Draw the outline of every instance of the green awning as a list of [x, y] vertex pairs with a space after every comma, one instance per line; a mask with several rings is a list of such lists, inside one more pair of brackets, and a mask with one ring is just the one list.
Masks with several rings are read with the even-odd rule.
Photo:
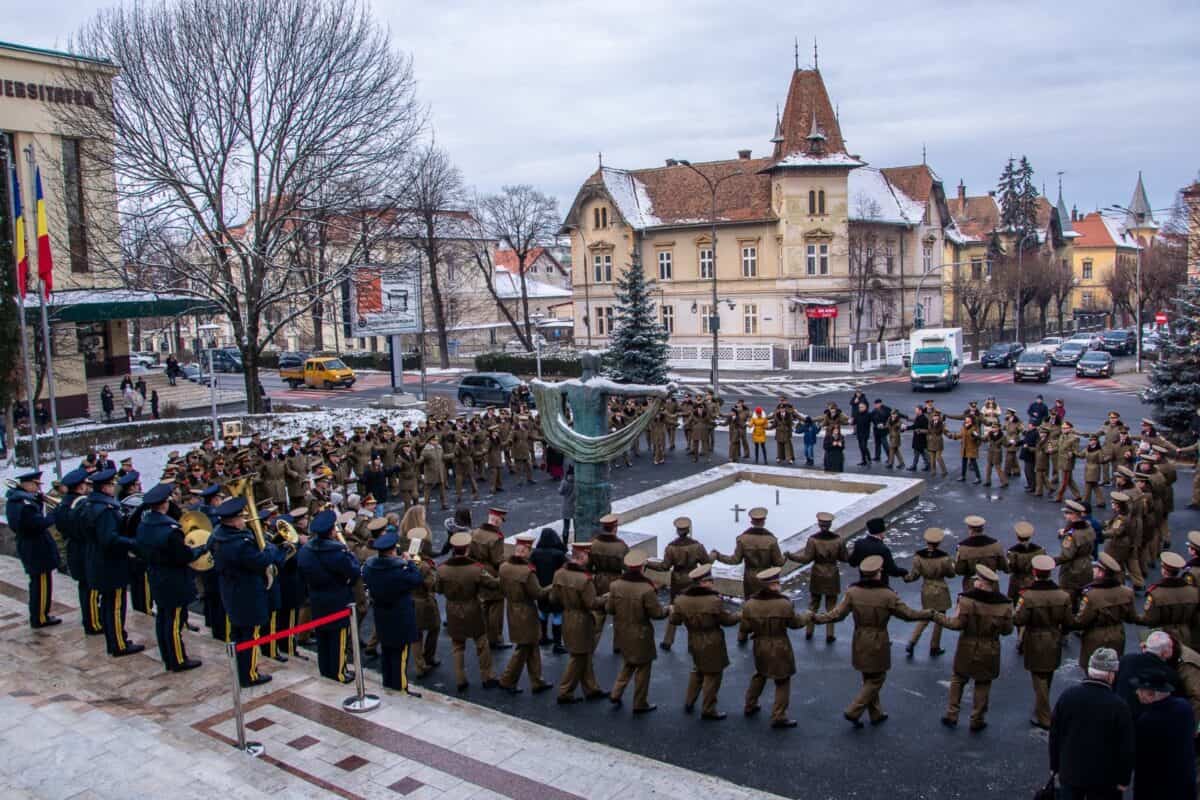
[[[52, 322], [93, 322], [174, 316], [193, 313], [216, 313], [220, 310], [209, 300], [186, 295], [119, 289], [108, 289], [80, 290], [52, 292], [47, 305]], [[40, 321], [40, 310], [36, 293], [26, 296], [26, 318], [31, 324]]]

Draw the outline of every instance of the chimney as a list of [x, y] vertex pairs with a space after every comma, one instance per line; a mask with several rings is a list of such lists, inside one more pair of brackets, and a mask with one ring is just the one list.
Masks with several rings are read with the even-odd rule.
[[737, 151], [739, 160], [750, 160], [752, 151], [748, 149], [741, 149]]
[[966, 202], [966, 189], [964, 181], [960, 178], [960, 182], [957, 187], [958, 193], [958, 198], [961, 205], [965, 210]]
[[996, 194], [995, 190], [989, 190], [988, 192], [988, 196], [994, 198]]
[[667, 167], [672, 167], [677, 165], [677, 160], [672, 158], [668, 158], [664, 161]]

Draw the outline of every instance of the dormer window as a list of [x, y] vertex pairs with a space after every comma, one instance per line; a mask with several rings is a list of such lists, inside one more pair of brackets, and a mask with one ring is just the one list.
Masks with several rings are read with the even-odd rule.
[[810, 190], [808, 194], [808, 207], [810, 216], [824, 216], [826, 213], [826, 206], [825, 193], [822, 188], [821, 190]]
[[594, 229], [600, 229], [607, 228], [608, 222], [607, 207], [599, 206], [593, 209], [594, 221]]

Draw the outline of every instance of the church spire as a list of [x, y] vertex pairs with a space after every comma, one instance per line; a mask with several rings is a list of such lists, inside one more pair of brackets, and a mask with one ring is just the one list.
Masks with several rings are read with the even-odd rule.
[[1137, 183], [1129, 207], [1129, 214], [1126, 223], [1126, 228], [1131, 230], [1144, 229], [1157, 229], [1158, 225], [1153, 215], [1143, 182], [1142, 174], [1139, 169]]
[[1073, 233], [1072, 216], [1068, 212], [1064, 202], [1063, 193], [1062, 177], [1064, 172], [1060, 170], [1057, 174], [1058, 178], [1058, 193], [1056, 207], [1060, 222], [1061, 228], [1064, 234]]
[[781, 144], [784, 140], [779, 106], [777, 103], [776, 116], [776, 120], [774, 134], [770, 141], [774, 144]]

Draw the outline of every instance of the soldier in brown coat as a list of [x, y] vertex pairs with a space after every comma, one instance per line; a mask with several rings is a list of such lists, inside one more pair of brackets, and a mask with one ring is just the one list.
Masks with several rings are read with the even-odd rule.
[[[803, 550], [787, 553], [787, 559], [802, 564], [813, 564], [810, 577], [810, 609], [814, 614], [820, 610], [822, 597], [828, 612], [837, 605], [840, 592], [840, 577], [838, 562], [846, 562], [850, 558], [844, 540], [831, 530], [834, 514], [820, 511], [817, 516], [818, 531], [809, 537]], [[835, 642], [835, 626], [831, 623], [826, 626], [826, 643]], [[810, 621], [806, 631], [806, 640], [812, 640], [816, 624]]]
[[[624, 558], [630, 548], [618, 535], [619, 518], [611, 513], [600, 518], [601, 531], [593, 538], [591, 551], [587, 563], [587, 567], [595, 582], [597, 595], [607, 595], [611, 583], [621, 576], [624, 566]], [[596, 622], [593, 630], [597, 645], [602, 634], [606, 618], [603, 605], [595, 612]], [[620, 650], [618, 644], [614, 636], [613, 645], [614, 654]]]
[[1074, 627], [1082, 631], [1079, 662], [1082, 669], [1086, 670], [1091, 654], [1100, 647], [1112, 647], [1120, 656], [1125, 651], [1125, 624], [1137, 622], [1133, 590], [1123, 585], [1123, 574], [1120, 566], [1111, 556], [1102, 553], [1094, 569], [1094, 580], [1082, 589], [1079, 607], [1074, 620]]
[[[748, 599], [759, 592], [764, 586], [757, 576], [759, 572], [774, 567], [781, 567], [786, 563], [774, 534], [765, 528], [767, 509], [758, 506], [749, 511], [751, 527], [737, 537], [735, 551], [731, 556], [725, 556], [713, 549], [710, 554], [714, 560], [733, 565], [743, 564], [743, 597]], [[738, 644], [744, 644], [747, 639], [746, 625], [739, 629]]]
[[572, 559], [555, 573], [550, 594], [551, 603], [563, 609], [563, 642], [569, 654], [568, 662], [559, 683], [557, 701], [560, 705], [578, 702], [573, 691], [582, 683], [585, 699], [596, 700], [607, 695], [597, 684], [593, 667], [593, 659], [596, 641], [595, 631], [595, 612], [603, 607], [604, 598], [598, 595], [592, 576], [586, 569], [592, 542], [572, 542]]
[[1034, 526], [1025, 520], [1014, 524], [1014, 531], [1019, 543], [1009, 548], [1006, 554], [1009, 578], [1007, 595], [1012, 603], [1017, 604], [1022, 590], [1034, 581], [1032, 562], [1034, 558], [1044, 553], [1044, 548], [1031, 542], [1034, 532]]
[[[1095, 544], [1095, 534], [1093, 528], [1083, 517], [1083, 505], [1073, 500], [1064, 505], [1063, 510], [1066, 526], [1059, 531], [1060, 545], [1060, 553], [1054, 558], [1059, 566], [1059, 585], [1071, 595], [1077, 608], [1084, 587], [1088, 584], [1092, 575], [1092, 555]], [[1085, 658], [1081, 663], [1086, 671], [1087, 662]]]
[[723, 627], [738, 624], [742, 616], [727, 611], [721, 597], [713, 587], [710, 563], [701, 563], [688, 574], [692, 584], [676, 597], [672, 604], [669, 620], [674, 625], [684, 624], [688, 632], [688, 648], [693, 660], [693, 668], [686, 691], [684, 710], [690, 714], [703, 688], [701, 719], [722, 721], [727, 715], [717, 710], [717, 698], [724, 670], [729, 664]]
[[1178, 554], [1167, 550], [1161, 556], [1162, 580], [1147, 589], [1143, 613], [1137, 619], [1138, 624], [1167, 631], [1185, 645], [1192, 646], [1191, 630], [1200, 620], [1200, 592], [1186, 573], [1186, 561]]
[[440, 501], [442, 510], [446, 510], [444, 452], [440, 444], [439, 436], [433, 435], [421, 450], [419, 460], [422, 470], [425, 489], [424, 504], [427, 508], [431, 508], [431, 493], [436, 490]]
[[[941, 612], [949, 610], [952, 604], [950, 590], [946, 580], [955, 574], [953, 557], [939, 547], [944, 539], [944, 530], [931, 527], [924, 532], [925, 549], [914, 554], [912, 567], [903, 580], [907, 583], [922, 579], [921, 600], [923, 609]], [[937, 657], [945, 652], [940, 646], [942, 627], [934, 621], [922, 619], [916, 622], [906, 648], [906, 654], [911, 657], [920, 638], [927, 626], [932, 624], [933, 628], [930, 644], [930, 656]]]
[[428, 531], [424, 528], [414, 528], [407, 532], [406, 537], [410, 545], [402, 545], [403, 549], [408, 550], [414, 540], [421, 543], [417, 546], [422, 554], [418, 562], [424, 582], [412, 592], [414, 604], [416, 626], [423, 640], [414, 650], [415, 661], [418, 677], [422, 677], [440, 664], [436, 657], [438, 640], [441, 628], [441, 614], [436, 600], [437, 582], [437, 567], [432, 558], [423, 556], [424, 547], [430, 540]]
[[447, 628], [451, 640], [458, 691], [464, 691], [469, 685], [465, 669], [465, 644], [469, 640], [474, 642], [484, 688], [492, 688], [498, 685], [492, 674], [492, 659], [486, 636], [486, 628], [479, 596], [482, 589], [498, 590], [498, 581], [484, 569], [483, 565], [471, 559], [467, 554], [472, 541], [469, 533], [456, 533], [451, 539], [452, 556], [438, 568], [439, 591], [446, 597]]
[[862, 689], [844, 712], [844, 717], [857, 728], [863, 727], [860, 717], [865, 710], [874, 726], [888, 720], [888, 715], [881, 708], [879, 696], [891, 666], [890, 641], [887, 629], [888, 623], [893, 616], [909, 621], [932, 619], [935, 612], [931, 610], [918, 611], [906, 606], [881, 577], [883, 558], [876, 555], [865, 558], [860, 564], [861, 580], [849, 587], [841, 602], [833, 610], [815, 617], [817, 623], [828, 623], [840, 621], [850, 614], [854, 613], [855, 627], [852, 645], [852, 667], [862, 674]]
[[1131, 497], [1121, 489], [1111, 492], [1112, 509], [1113, 515], [1104, 525], [1104, 552], [1113, 557], [1130, 576], [1135, 592], [1139, 593], [1144, 589], [1145, 581], [1141, 571], [1141, 564], [1137, 544], [1134, 539], [1134, 527], [1130, 515]]
[[539, 643], [541, 633], [536, 602], [548, 593], [548, 587], [544, 589], [539, 584], [534, 566], [528, 560], [535, 538], [531, 533], [518, 536], [512, 557], [501, 565], [499, 571], [500, 589], [507, 604], [507, 618], [510, 637], [516, 648], [500, 678], [500, 686], [515, 695], [521, 691], [517, 686], [522, 670], [528, 670], [532, 693], [537, 694], [550, 688], [551, 684], [542, 680], [542, 667]]
[[984, 532], [986, 521], [983, 517], [972, 515], [964, 519], [968, 535], [960, 542], [956, 551], [955, 562], [956, 575], [963, 576], [963, 592], [970, 591], [973, 587], [973, 578], [979, 565], [987, 566], [994, 571], [1007, 571], [1007, 561], [1003, 547], [999, 542]]
[[786, 717], [790, 699], [790, 680], [795, 671], [795, 659], [788, 633], [790, 629], [805, 627], [811, 620], [811, 612], [796, 613], [791, 600], [780, 591], [780, 567], [774, 566], [756, 574], [756, 585], [762, 587], [744, 602], [740, 627], [741, 639], [753, 634], [755, 671], [746, 692], [744, 714], [749, 717], [761, 710], [758, 701], [768, 679], [774, 681], [775, 691], [771, 720], [772, 727], [781, 728], [796, 727], [796, 721]]
[[648, 693], [652, 664], [657, 656], [652, 620], [667, 618], [668, 610], [661, 606], [657, 597], [657, 587], [643, 572], [648, 559], [644, 552], [635, 550], [627, 553], [624, 559], [625, 572], [609, 587], [606, 610], [613, 618], [614, 639], [622, 658], [622, 664], [610, 695], [610, 702], [617, 706], [622, 705], [622, 695], [630, 680], [634, 680], [633, 714], [653, 712], [658, 706], [648, 703]]
[[1024, 666], [1030, 672], [1035, 698], [1034, 714], [1030, 721], [1033, 726], [1048, 730], [1051, 722], [1050, 689], [1053, 676], [1061, 662], [1061, 649], [1064, 632], [1070, 625], [1073, 619], [1070, 595], [1058, 587], [1051, 578], [1055, 565], [1053, 558], [1043, 553], [1032, 558], [1033, 581], [1021, 590], [1014, 616], [1014, 624], [1022, 630]]
[[[490, 576], [498, 578], [500, 567], [504, 560], [504, 536], [501, 530], [507, 511], [499, 508], [489, 508], [487, 521], [470, 534], [471, 542], [468, 555], [475, 561], [481, 564]], [[487, 637], [492, 649], [498, 650], [512, 647], [503, 641], [504, 621], [504, 596], [498, 586], [494, 589], [485, 589], [479, 593], [487, 630]]]
[[963, 694], [967, 683], [974, 680], [973, 705], [969, 730], [976, 732], [986, 727], [985, 717], [987, 710], [991, 684], [999, 675], [1001, 650], [1000, 637], [1013, 631], [1013, 607], [1007, 596], [998, 591], [999, 578], [996, 572], [983, 564], [976, 566], [974, 588], [960, 595], [955, 616], [947, 617], [940, 613], [935, 616], [935, 620], [946, 627], [960, 632], [956, 650], [946, 712], [942, 719], [943, 724], [949, 727], [956, 727]]
[[[671, 603], [692, 585], [690, 574], [697, 566], [711, 563], [712, 559], [702, 544], [691, 538], [692, 520], [687, 517], [680, 517], [674, 520], [676, 538], [665, 548], [663, 558], [652, 567], [670, 573], [669, 591]], [[673, 617], [668, 620], [660, 647], [669, 651], [674, 641], [677, 625]]]

